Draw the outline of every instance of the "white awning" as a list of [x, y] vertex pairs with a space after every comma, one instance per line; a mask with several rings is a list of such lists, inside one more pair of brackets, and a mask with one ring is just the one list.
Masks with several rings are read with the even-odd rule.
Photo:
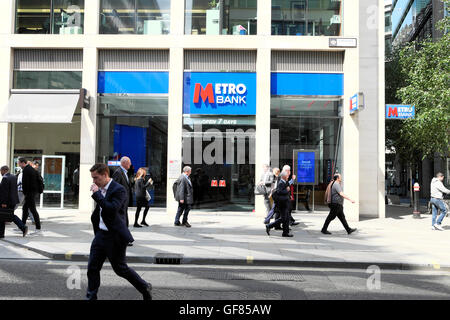
[[79, 98], [79, 94], [29, 94], [21, 93], [19, 94], [12, 94], [6, 109], [0, 118], [0, 122], [19, 123], [71, 123], [77, 104]]

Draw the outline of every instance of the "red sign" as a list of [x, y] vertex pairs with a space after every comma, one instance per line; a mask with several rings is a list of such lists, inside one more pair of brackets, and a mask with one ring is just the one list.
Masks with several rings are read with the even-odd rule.
[[196, 82], [195, 87], [193, 102], [195, 103], [199, 103], [200, 97], [201, 97], [204, 103], [207, 99], [210, 104], [215, 104], [214, 93], [212, 83], [208, 83], [206, 87], [207, 88], [203, 88], [201, 84]]
[[216, 180], [211, 180], [211, 187], [217, 187], [218, 185], [218, 181]]
[[226, 181], [224, 180], [220, 180], [219, 183], [219, 187], [226, 187]]

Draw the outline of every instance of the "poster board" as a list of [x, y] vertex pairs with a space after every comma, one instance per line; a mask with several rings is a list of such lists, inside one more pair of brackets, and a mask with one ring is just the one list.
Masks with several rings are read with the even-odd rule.
[[318, 185], [318, 163], [316, 155], [317, 155], [317, 150], [309, 150], [297, 149], [293, 151], [293, 160], [294, 158], [293, 172], [296, 176], [296, 183], [302, 185]]
[[61, 203], [60, 204], [60, 208], [63, 209], [64, 207], [65, 168], [65, 156], [58, 156], [42, 155], [42, 175], [44, 182], [44, 192], [40, 196], [40, 207], [43, 208], [44, 194], [60, 194]]

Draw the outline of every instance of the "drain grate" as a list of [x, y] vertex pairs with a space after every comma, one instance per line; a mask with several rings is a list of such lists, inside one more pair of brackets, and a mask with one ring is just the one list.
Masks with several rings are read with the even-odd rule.
[[300, 282], [304, 282], [305, 280], [302, 275], [298, 273], [288, 272], [250, 272], [228, 271], [205, 271], [203, 272], [197, 271], [190, 274], [188, 277], [197, 279], [220, 280], [244, 280], [267, 281], [285, 281]]
[[154, 258], [154, 263], [157, 264], [170, 264], [172, 265], [181, 264], [181, 263], [183, 256], [182, 254], [159, 253], [158, 253], [157, 253]]

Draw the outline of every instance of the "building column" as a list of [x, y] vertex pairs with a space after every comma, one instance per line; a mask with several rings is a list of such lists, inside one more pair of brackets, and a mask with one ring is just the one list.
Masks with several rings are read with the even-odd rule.
[[[90, 108], [81, 110], [80, 158], [80, 162], [79, 175], [80, 179], [79, 186], [79, 211], [83, 213], [90, 213], [94, 207], [94, 203], [91, 197], [90, 187], [92, 184], [90, 169], [96, 162], [96, 132], [97, 110], [97, 81], [98, 59], [98, 52], [96, 47], [92, 44], [93, 46], [85, 47], [83, 51], [83, 72], [82, 87], [86, 89], [90, 100]], [[94, 35], [98, 33], [99, 21], [98, 15], [99, 11], [99, 0], [85, 2], [85, 16], [84, 31], [85, 35]]]
[[[6, 110], [10, 95], [10, 88], [12, 87], [13, 65], [13, 59], [12, 57], [13, 53], [9, 44], [8, 43], [11, 38], [14, 31], [14, 27], [13, 23], [15, 15], [14, 12], [14, 1], [9, 1], [4, 3], [0, 12], [0, 20], [2, 23], [0, 26], [0, 73], [3, 75], [0, 79], [0, 115], [2, 115]], [[5, 123], [0, 123], [0, 166], [12, 164], [11, 145], [11, 124]], [[13, 172], [14, 168], [11, 168], [11, 172]]]
[[[349, 109], [350, 99], [355, 94], [359, 92], [359, 48], [346, 49], [344, 64], [344, 93], [342, 110], [343, 116], [341, 147], [342, 153], [342, 164], [343, 192], [357, 202], [353, 204], [346, 200], [344, 202], [344, 211], [346, 216], [349, 221], [359, 221], [359, 186], [360, 182], [359, 165], [359, 113], [350, 116]], [[359, 3], [351, 1], [343, 1], [343, 7], [344, 17], [353, 17], [353, 19], [344, 19], [343, 37], [354, 37], [359, 38]], [[358, 38], [358, 46], [360, 45]]]
[[[257, 185], [263, 172], [263, 165], [266, 164], [270, 165], [270, 155], [271, 137], [270, 124], [271, 74], [271, 48], [259, 48], [257, 55], [257, 103], [256, 122], [255, 145], [255, 183]], [[258, 216], [266, 216], [266, 212], [264, 204], [264, 196], [255, 196], [255, 211]]]
[[[168, 129], [167, 182], [167, 213], [174, 215], [176, 212], [178, 205], [174, 198], [172, 188], [173, 183], [176, 181], [182, 170], [182, 137], [183, 115], [182, 109], [183, 101], [183, 73], [184, 67], [183, 48], [171, 48], [170, 51], [169, 88], [168, 117]], [[174, 172], [173, 176], [170, 172]]]

